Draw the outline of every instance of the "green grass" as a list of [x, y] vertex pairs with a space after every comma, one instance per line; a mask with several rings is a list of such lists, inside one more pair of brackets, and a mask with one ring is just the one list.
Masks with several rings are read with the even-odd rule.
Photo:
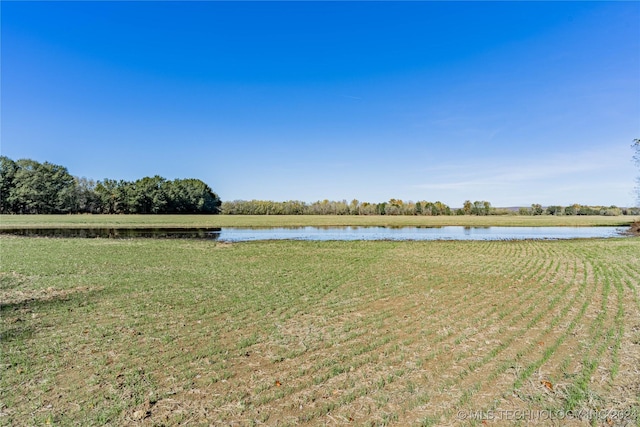
[[205, 241], [134, 239], [59, 239], [0, 237], [0, 346], [0, 425], [234, 424], [307, 425], [338, 423], [361, 425], [438, 425], [455, 423], [457, 411], [542, 410], [635, 410], [637, 424], [640, 347], [639, 335], [640, 238], [549, 241], [475, 242], [328, 242], [281, 241], [228, 244]]
[[629, 226], [632, 222], [640, 220], [639, 216], [520, 216], [516, 215], [500, 216], [360, 216], [308, 215], [283, 216], [271, 215], [250, 216], [236, 215], [0, 215], [0, 228], [26, 227], [147, 227], [245, 227], [302, 226], [457, 226]]

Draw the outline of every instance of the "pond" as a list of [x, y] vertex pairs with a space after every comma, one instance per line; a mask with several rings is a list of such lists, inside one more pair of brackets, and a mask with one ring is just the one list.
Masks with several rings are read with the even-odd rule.
[[371, 227], [349, 226], [345, 227], [284, 227], [250, 228], [227, 227], [223, 228], [90, 228], [86, 229], [68, 228], [12, 229], [1, 229], [0, 233], [31, 237], [121, 238], [168, 238], [205, 239], [232, 242], [267, 240], [302, 240], [319, 241], [340, 240], [344, 241], [407, 240], [510, 240], [545, 239], [606, 238], [623, 236], [627, 228], [621, 227], [474, 227], [453, 226], [431, 227]]

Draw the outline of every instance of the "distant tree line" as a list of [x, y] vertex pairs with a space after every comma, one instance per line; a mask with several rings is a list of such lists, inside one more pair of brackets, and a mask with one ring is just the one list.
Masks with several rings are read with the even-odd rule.
[[97, 182], [72, 176], [65, 167], [46, 162], [42, 163], [29, 159], [12, 160], [5, 156], [0, 156], [0, 213], [11, 214], [119, 213], [128, 214], [215, 214], [219, 212], [221, 201], [208, 185], [197, 179], [185, 179], [167, 180], [159, 176], [147, 177], [133, 181], [105, 179]]
[[581, 215], [594, 215], [607, 216], [630, 215], [640, 215], [640, 208], [622, 208], [614, 205], [608, 206], [591, 206], [578, 204], [574, 204], [565, 207], [557, 205], [549, 206], [545, 208], [539, 204], [532, 204], [530, 208], [520, 207], [518, 213], [521, 215], [551, 215], [558, 216]]
[[345, 200], [339, 201], [325, 200], [309, 203], [297, 200], [280, 202], [265, 200], [239, 200], [222, 202], [221, 213], [229, 215], [409, 215], [428, 216], [451, 215], [473, 215], [477, 216], [494, 215], [611, 215], [640, 215], [640, 208], [621, 208], [614, 206], [604, 207], [575, 204], [566, 207], [558, 206], [549, 206], [545, 208], [538, 204], [534, 204], [529, 208], [510, 209], [504, 208], [494, 208], [489, 201], [465, 201], [462, 208], [454, 209], [439, 201], [434, 202], [424, 201], [414, 202], [391, 198], [388, 202], [376, 203], [362, 202], [355, 199], [350, 202]]
[[410, 201], [406, 202], [399, 199], [392, 199], [387, 202], [377, 203], [362, 202], [355, 199], [350, 202], [344, 201], [331, 201], [325, 200], [309, 203], [296, 200], [281, 202], [277, 202], [265, 200], [252, 200], [248, 201], [242, 200], [228, 201], [222, 202], [221, 213], [232, 215], [425, 215], [429, 216], [450, 215], [454, 213], [452, 209], [444, 203], [423, 201], [415, 202]]

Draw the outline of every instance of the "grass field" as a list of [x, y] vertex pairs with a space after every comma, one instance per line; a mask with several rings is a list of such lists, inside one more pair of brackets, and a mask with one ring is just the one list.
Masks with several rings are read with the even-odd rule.
[[[227, 244], [204, 241], [135, 239], [60, 239], [1, 237], [0, 299], [1, 303], [1, 425], [484, 425], [476, 414], [494, 410], [485, 422], [506, 425], [640, 425], [640, 238], [560, 241], [459, 242], [318, 242], [284, 241]], [[572, 416], [549, 418], [547, 411], [573, 410]], [[515, 410], [531, 410], [530, 419], [515, 421]]]
[[253, 216], [249, 215], [0, 215], [0, 228], [22, 227], [26, 228], [49, 227], [218, 227], [230, 227], [317, 226], [465, 226], [625, 226], [640, 220], [640, 216], [521, 216], [517, 215], [499, 216], [378, 216], [294, 215], [290, 216], [266, 215]]

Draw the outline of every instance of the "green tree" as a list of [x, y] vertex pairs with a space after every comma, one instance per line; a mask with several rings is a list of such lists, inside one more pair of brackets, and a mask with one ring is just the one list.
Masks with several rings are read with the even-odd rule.
[[484, 216], [489, 215], [491, 212], [491, 204], [487, 201], [475, 201], [471, 207], [471, 212], [473, 215], [477, 215]]
[[98, 210], [102, 213], [109, 214], [126, 213], [127, 205], [124, 189], [124, 181], [118, 181], [111, 179], [105, 179], [102, 181], [98, 181], [95, 187], [95, 191], [99, 201], [99, 206]]
[[544, 210], [540, 204], [532, 204], [531, 207], [531, 214], [534, 215], [543, 215], [544, 211]]
[[530, 209], [525, 207], [520, 207], [518, 211], [518, 214], [521, 215], [530, 215], [532, 214]]
[[356, 199], [353, 199], [349, 205], [349, 213], [352, 215], [358, 215], [360, 214], [359, 210], [360, 206], [360, 202]]
[[577, 211], [577, 215], [585, 215], [583, 216], [592, 215], [598, 215], [600, 210], [596, 210], [590, 207], [585, 205], [581, 205]]
[[[191, 179], [168, 181], [159, 176], [145, 177], [134, 182], [106, 179], [97, 182], [83, 177], [79, 178], [71, 176], [65, 167], [46, 162], [42, 163], [29, 159], [14, 161], [5, 156], [0, 156], [0, 213], [39, 214], [64, 213], [105, 213], [112, 214], [145, 213], [216, 213], [220, 211], [221, 201], [208, 185], [198, 179]], [[278, 203], [268, 202], [267, 211], [270, 209], [280, 213], [301, 211], [305, 206], [291, 202]]]
[[548, 215], [552, 215], [557, 216], [562, 215], [564, 208], [561, 206], [556, 205], [552, 205], [547, 207], [546, 212]]
[[132, 207], [135, 213], [145, 214], [158, 213], [162, 213], [166, 212], [167, 198], [163, 186], [166, 181], [167, 180], [157, 175], [153, 177], [144, 177], [134, 182], [133, 189], [133, 205]]
[[434, 204], [433, 203], [436, 214], [437, 215], [451, 215], [451, 211], [450, 207], [442, 202], [438, 201], [437, 200]]
[[13, 201], [15, 200], [12, 196], [15, 186], [14, 179], [15, 181], [15, 175], [18, 168], [15, 162], [6, 156], [0, 156], [0, 213], [13, 213], [14, 211]]
[[415, 207], [415, 214], [418, 215], [422, 215], [423, 212], [422, 205], [420, 202], [416, 202]]
[[[177, 180], [164, 182], [165, 194], [167, 198], [166, 212], [175, 213], [216, 214], [220, 212], [221, 204], [220, 198], [207, 184], [200, 180], [196, 179], [175, 179]], [[247, 213], [251, 212], [250, 204], [241, 202], [238, 206], [233, 208], [240, 213]], [[265, 206], [265, 213], [270, 208]], [[232, 207], [228, 206], [228, 209]]]
[[580, 205], [578, 204], [575, 204], [565, 207], [564, 212], [565, 215], [577, 215], [579, 208], [580, 210]]
[[96, 183], [92, 180], [88, 179], [84, 177], [80, 178], [75, 177], [75, 197], [74, 195], [75, 205], [73, 211], [75, 213], [98, 213], [100, 206], [100, 199], [98, 194], [96, 191]]
[[485, 215], [489, 215], [493, 212], [492, 211], [491, 203], [487, 201], [483, 201], [484, 216]]
[[16, 213], [37, 214], [67, 213], [72, 212], [75, 205], [75, 181], [65, 167], [46, 162], [42, 163], [29, 159], [22, 159], [15, 162], [17, 167], [14, 177], [14, 186], [8, 200]]
[[465, 215], [471, 215], [472, 213], [473, 205], [470, 200], [466, 200], [463, 205], [463, 207], [462, 209]]

